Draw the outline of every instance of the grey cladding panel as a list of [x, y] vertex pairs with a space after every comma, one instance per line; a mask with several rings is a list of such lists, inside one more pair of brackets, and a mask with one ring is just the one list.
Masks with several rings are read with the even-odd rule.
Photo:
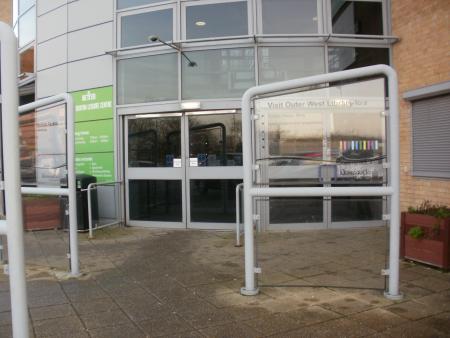
[[412, 131], [413, 175], [420, 176], [450, 178], [450, 95], [445, 95], [421, 100], [412, 102]]

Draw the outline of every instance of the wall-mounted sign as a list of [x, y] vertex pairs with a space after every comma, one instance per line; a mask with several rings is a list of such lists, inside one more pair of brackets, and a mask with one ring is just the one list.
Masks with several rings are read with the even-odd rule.
[[104, 120], [82, 122], [75, 123], [75, 139], [76, 153], [86, 153], [109, 152], [114, 150], [113, 141], [113, 121], [110, 119]]
[[75, 122], [89, 121], [103, 119], [113, 119], [113, 91], [111, 86], [107, 87], [93, 89], [80, 91], [72, 93], [75, 104]]
[[99, 153], [81, 154], [77, 154], [75, 159], [76, 165], [76, 170], [77, 174], [85, 174], [94, 176], [97, 178], [97, 182], [101, 182], [114, 181], [114, 155], [111, 151], [111, 153]]

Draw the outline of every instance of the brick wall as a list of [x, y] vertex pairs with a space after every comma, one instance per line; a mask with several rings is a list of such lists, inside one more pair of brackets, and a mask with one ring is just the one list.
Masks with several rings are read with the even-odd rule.
[[0, 21], [7, 22], [5, 23], [11, 24], [12, 22], [12, 0], [0, 0]]
[[[393, 64], [399, 74], [399, 83], [400, 97], [406, 91], [450, 80], [450, 0], [392, 0], [392, 33], [400, 38], [400, 42], [396, 43], [393, 48]], [[400, 102], [401, 176], [401, 203], [402, 209], [416, 205], [426, 199], [438, 203], [442, 203], [450, 206], [450, 180], [445, 180], [411, 177], [411, 104], [401, 98]]]

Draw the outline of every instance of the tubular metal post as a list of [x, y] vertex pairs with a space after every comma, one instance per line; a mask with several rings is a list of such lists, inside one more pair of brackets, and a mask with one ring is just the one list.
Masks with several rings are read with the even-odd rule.
[[235, 246], [237, 247], [241, 247], [242, 245], [240, 239], [241, 234], [240, 233], [240, 192], [243, 186], [243, 183], [239, 183], [241, 184], [236, 185], [236, 242]]
[[[242, 99], [242, 131], [243, 153], [244, 183], [244, 220], [245, 242], [245, 287], [240, 290], [242, 295], [255, 295], [259, 292], [255, 285], [255, 264], [253, 226], [253, 215], [252, 196], [365, 196], [369, 195], [378, 196], [391, 196], [391, 208], [389, 273], [389, 289], [385, 296], [391, 299], [401, 299], [402, 295], [399, 291], [399, 257], [400, 235], [400, 206], [399, 199], [400, 195], [399, 146], [399, 109], [397, 75], [391, 67], [384, 65], [366, 67], [314, 76], [253, 87], [245, 92]], [[389, 88], [389, 132], [388, 153], [390, 163], [389, 186], [385, 187], [370, 188], [366, 187], [297, 188], [253, 188], [252, 138], [252, 119], [251, 105], [252, 99], [260, 95], [327, 83], [372, 76], [383, 75], [388, 78]]]
[[92, 219], [92, 210], [91, 191], [93, 185], [95, 185], [95, 183], [91, 183], [87, 186], [88, 204], [88, 215], [89, 233], [89, 238], [91, 239], [93, 238]]
[[21, 186], [19, 154], [18, 97], [17, 77], [18, 71], [18, 55], [17, 40], [12, 30], [7, 24], [0, 22], [1, 77], [2, 101], [2, 128], [3, 140], [4, 172], [4, 177], [6, 214], [9, 266], [12, 323], [13, 337], [18, 338], [29, 338], [29, 331], [25, 268], [23, 226], [22, 203], [20, 190]]
[[[55, 103], [60, 102], [65, 102], [67, 111], [67, 124], [66, 128], [67, 132], [67, 157], [68, 187], [67, 194], [69, 201], [69, 212], [70, 256], [71, 276], [80, 276], [79, 266], [78, 243], [78, 235], [76, 195], [75, 155], [75, 140], [74, 103], [71, 95], [64, 93], [58, 95], [36, 101], [19, 107], [19, 113], [22, 113]], [[53, 188], [23, 188], [25, 192], [28, 189], [31, 193], [36, 192], [39, 190], [46, 194], [54, 195], [58, 190], [63, 191], [67, 189]]]

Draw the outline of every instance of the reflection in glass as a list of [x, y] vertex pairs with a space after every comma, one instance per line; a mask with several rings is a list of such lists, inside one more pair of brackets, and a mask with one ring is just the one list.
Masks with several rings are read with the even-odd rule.
[[254, 62], [254, 48], [233, 48], [229, 49], [208, 50], [191, 52], [186, 53], [190, 59], [197, 63], [197, 67], [189, 67], [187, 61], [183, 59], [182, 66], [182, 95], [183, 99], [234, 98], [240, 98], [246, 89], [255, 85]]
[[148, 4], [157, 3], [165, 0], [117, 0], [117, 9], [122, 9], [130, 7], [140, 6]]
[[22, 14], [26, 12], [29, 8], [35, 4], [35, 0], [18, 0], [19, 2], [19, 14]]
[[338, 34], [351, 34], [374, 35], [383, 35], [382, 2], [357, 1], [353, 1], [331, 0], [332, 14], [333, 33]]
[[331, 221], [334, 222], [361, 221], [366, 221], [381, 220], [383, 211], [383, 199], [380, 197], [367, 196], [369, 197], [333, 197], [331, 200]]
[[159, 55], [118, 60], [118, 104], [125, 104], [151, 102], [155, 101], [176, 100], [178, 97], [178, 67], [177, 65], [178, 57], [176, 53], [171, 53]]
[[272, 82], [281, 81], [309, 76], [313, 75], [325, 73], [324, 49], [320, 47], [262, 47], [258, 49], [259, 69], [259, 83], [264, 84]]
[[262, 0], [262, 26], [263, 34], [303, 34], [318, 33], [317, 0], [279, 0], [275, 1], [271, 0]]
[[191, 221], [192, 222], [230, 223], [235, 221], [236, 214], [235, 211], [236, 208], [235, 203], [236, 199], [235, 194], [235, 188], [237, 184], [242, 183], [242, 180], [190, 180], [190, 187]]
[[[306, 223], [323, 223], [323, 197], [299, 198], [294, 197], [292, 198], [284, 197], [282, 198], [269, 198], [270, 212], [270, 224]], [[316, 186], [318, 185], [311, 184], [311, 180], [294, 179], [288, 180], [278, 179], [270, 180], [270, 187], [295, 187]]]
[[121, 47], [125, 47], [150, 44], [149, 37], [152, 36], [158, 36], [164, 41], [169, 41], [173, 40], [173, 30], [172, 9], [161, 10], [125, 16], [121, 18]]
[[198, 166], [238, 166], [242, 165], [241, 119], [241, 114], [224, 114], [220, 115], [209, 115], [189, 116], [189, 158], [198, 158]]
[[34, 47], [29, 48], [20, 54], [20, 73], [34, 73]]
[[36, 19], [35, 6], [32, 9], [19, 18], [19, 47], [22, 47], [34, 40], [35, 40], [36, 30], [35, 32], [36, 26]]
[[35, 112], [34, 111], [24, 114], [19, 115], [20, 154], [20, 164], [22, 184], [29, 185], [36, 185], [36, 151]]
[[186, 6], [186, 39], [196, 39], [216, 37], [248, 35], [247, 8], [247, 1], [240, 1], [238, 2], [233, 2], [213, 4]]
[[384, 64], [389, 65], [389, 50], [385, 48], [377, 48], [343, 47], [328, 47], [329, 63], [329, 71], [331, 72], [362, 67], [379, 64]]
[[163, 118], [140, 118], [128, 120], [128, 163], [129, 167], [174, 167], [174, 159], [181, 159], [180, 117], [165, 117]]
[[182, 188], [180, 180], [129, 180], [129, 198], [130, 220], [145, 221], [157, 221], [178, 222], [182, 222]]

